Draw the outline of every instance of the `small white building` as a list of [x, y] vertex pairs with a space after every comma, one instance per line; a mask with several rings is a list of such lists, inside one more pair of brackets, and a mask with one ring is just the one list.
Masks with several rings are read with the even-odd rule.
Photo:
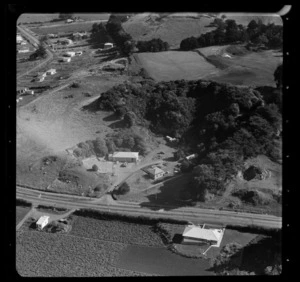
[[123, 162], [137, 162], [139, 158], [138, 154], [140, 154], [137, 152], [114, 152], [113, 154], [109, 154], [108, 159], [111, 161], [118, 162], [116, 161]]
[[48, 224], [49, 220], [49, 216], [41, 216], [37, 222], [36, 221], [37, 228], [41, 230]]
[[63, 55], [69, 57], [74, 57], [75, 56], [75, 52], [71, 51], [67, 52]]
[[113, 43], [110, 43], [108, 42], [104, 44], [104, 49], [108, 49], [113, 48]]
[[195, 158], [199, 155], [196, 154], [193, 154], [185, 157], [187, 158], [185, 159], [190, 160]]
[[157, 167], [155, 167], [153, 168], [145, 169], [144, 171], [153, 179], [155, 180], [164, 176], [165, 173], [166, 172], [161, 169]]
[[169, 136], [166, 136], [167, 139], [171, 142], [177, 141], [176, 140], [176, 138], [173, 138]]
[[43, 76], [39, 76], [37, 79], [38, 82], [40, 82], [44, 81], [45, 77], [46, 76], [41, 75]]
[[82, 51], [77, 51], [76, 50], [75, 55], [81, 56], [83, 53]]
[[63, 57], [65, 58], [61, 58], [60, 61], [65, 62], [70, 62], [71, 60], [71, 58], [69, 57]]
[[46, 75], [52, 75], [56, 73], [56, 69], [48, 69], [50, 70], [46, 71]]
[[68, 19], [67, 18], [66, 23], [71, 23], [75, 21], [72, 19]]
[[185, 229], [182, 235], [183, 237], [183, 243], [191, 244], [204, 243], [212, 245], [216, 245], [219, 246], [223, 236], [224, 229], [206, 229], [203, 227], [192, 225], [188, 225]]
[[25, 53], [30, 52], [29, 48], [25, 48], [24, 49], [20, 49], [19, 48], [18, 53]]

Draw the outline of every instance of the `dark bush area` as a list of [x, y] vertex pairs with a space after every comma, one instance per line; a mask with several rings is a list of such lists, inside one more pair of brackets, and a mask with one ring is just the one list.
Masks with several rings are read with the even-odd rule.
[[283, 27], [279, 25], [270, 24], [266, 25], [259, 21], [252, 20], [247, 27], [236, 23], [235, 20], [229, 19], [225, 20], [218, 18], [216, 18], [213, 24], [217, 29], [207, 33], [203, 34], [197, 38], [195, 37], [190, 37], [182, 40], [180, 44], [180, 49], [185, 51], [208, 46], [217, 45], [239, 43], [247, 43], [247, 48], [251, 50], [259, 50], [259, 48], [264, 49], [282, 48], [283, 32]]
[[159, 38], [155, 38], [148, 41], [138, 41], [136, 45], [136, 48], [137, 46], [139, 52], [155, 52], [168, 51], [169, 49], [169, 45], [168, 43], [163, 41]]
[[16, 199], [16, 206], [20, 206], [31, 207], [32, 205], [32, 204], [22, 199]]
[[[274, 160], [278, 159], [278, 141], [280, 137], [277, 133], [281, 128], [282, 119], [281, 114], [281, 99], [271, 98], [267, 95], [262, 95], [260, 91], [247, 87], [236, 86], [204, 80], [192, 81], [186, 81], [182, 80], [156, 83], [148, 80], [137, 83], [131, 83], [127, 82], [114, 87], [101, 95], [97, 101], [98, 109], [113, 111], [119, 116], [123, 116], [128, 127], [135, 125], [140, 125], [148, 128], [157, 134], [173, 136], [179, 139], [178, 147], [182, 148], [190, 146], [191, 150], [200, 156], [192, 166], [184, 161], [184, 170], [188, 171], [194, 167], [194, 181], [191, 186], [191, 191], [194, 199], [201, 199], [205, 200], [207, 192], [214, 194], [222, 194], [226, 183], [242, 169], [244, 160], [251, 157], [255, 157], [260, 154], [265, 155]], [[141, 152], [143, 145], [138, 147], [133, 137], [119, 138], [119, 136], [108, 137], [107, 148], [127, 148]], [[179, 149], [175, 157], [179, 159], [185, 156]]]
[[169, 219], [161, 218], [152, 218], [144, 216], [131, 216], [122, 214], [114, 213], [116, 214], [103, 212], [87, 209], [82, 209], [80, 210], [76, 210], [73, 214], [77, 216], [88, 217], [98, 219], [111, 221], [112, 220], [117, 220], [126, 222], [131, 223], [150, 225], [156, 224], [160, 222], [168, 223], [181, 224], [188, 224], [188, 222], [184, 220]]
[[38, 204], [37, 209], [43, 209], [53, 211], [63, 211], [67, 212], [68, 210], [64, 208], [55, 207], [51, 206], [43, 205], [39, 205]]

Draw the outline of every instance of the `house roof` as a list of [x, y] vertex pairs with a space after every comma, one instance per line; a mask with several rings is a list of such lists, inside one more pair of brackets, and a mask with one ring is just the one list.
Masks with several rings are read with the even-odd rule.
[[138, 154], [140, 153], [137, 152], [114, 152], [114, 155], [113, 153], [112, 157], [127, 158], [138, 158]]
[[191, 225], [186, 227], [183, 233], [183, 236], [186, 237], [198, 239], [208, 240], [209, 241], [218, 241], [221, 235], [221, 233], [216, 229], [204, 229], [200, 227]]
[[153, 167], [155, 168], [151, 168], [144, 170], [147, 172], [153, 175], [157, 175], [158, 174], [163, 173], [165, 172], [161, 169], [157, 167]]
[[49, 219], [49, 216], [41, 216], [37, 222], [37, 224], [42, 224], [44, 221]]

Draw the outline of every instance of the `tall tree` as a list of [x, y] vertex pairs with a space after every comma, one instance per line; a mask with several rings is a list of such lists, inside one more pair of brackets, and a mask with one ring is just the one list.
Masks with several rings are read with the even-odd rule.
[[282, 64], [280, 64], [276, 69], [274, 73], [274, 79], [276, 83], [277, 88], [281, 88], [282, 86]]

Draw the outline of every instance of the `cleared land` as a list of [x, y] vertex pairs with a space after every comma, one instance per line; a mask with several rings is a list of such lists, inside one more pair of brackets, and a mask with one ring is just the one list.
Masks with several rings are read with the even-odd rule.
[[30, 210], [32, 208], [30, 207], [20, 206], [16, 206], [16, 224], [18, 224]]
[[145, 13], [141, 14], [137, 14], [133, 16], [127, 21], [123, 24], [124, 30], [132, 36], [134, 40], [140, 41], [144, 41], [149, 40], [153, 38], [159, 38], [164, 41], [168, 42], [171, 48], [178, 48], [181, 41], [185, 38], [192, 36], [197, 36], [215, 29], [215, 27], [209, 26], [213, 19], [195, 13], [192, 15], [184, 13], [185, 14], [171, 14], [167, 16], [161, 16], [157, 14], [151, 13]]
[[185, 79], [188, 80], [195, 80], [205, 78], [209, 75], [217, 71], [217, 68], [205, 60], [205, 59], [195, 52], [190, 51], [186, 52], [182, 51], [165, 51], [167, 52], [149, 53], [140, 53], [134, 54], [134, 59], [145, 69], [149, 76], [158, 81], [165, 81]]

